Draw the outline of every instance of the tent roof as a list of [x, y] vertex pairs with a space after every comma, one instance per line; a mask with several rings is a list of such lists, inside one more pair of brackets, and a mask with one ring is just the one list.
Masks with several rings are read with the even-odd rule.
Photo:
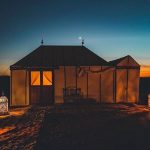
[[109, 65], [114, 66], [128, 67], [140, 67], [140, 65], [129, 55], [126, 56], [115, 60], [109, 62]]
[[10, 67], [11, 69], [28, 68], [42, 68], [64, 66], [91, 66], [98, 65], [105, 66], [109, 63], [97, 55], [87, 48], [83, 46], [44, 46], [42, 45], [20, 60], [11, 66]]

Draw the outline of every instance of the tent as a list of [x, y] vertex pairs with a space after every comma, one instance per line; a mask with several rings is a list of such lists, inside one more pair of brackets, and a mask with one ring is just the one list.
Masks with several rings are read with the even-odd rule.
[[114, 66], [115, 68], [115, 77], [114, 75], [115, 84], [114, 82], [115, 94], [114, 92], [115, 97], [114, 101], [117, 102], [138, 102], [139, 100], [139, 89], [140, 71], [140, 66], [132, 57], [128, 55], [128, 56], [123, 57], [119, 59], [112, 61], [110, 61], [110, 65]]
[[[130, 57], [128, 66], [125, 62], [126, 57], [121, 59], [121, 61], [117, 60], [116, 61], [108, 62], [103, 59], [84, 46], [46, 46], [42, 45], [36, 49], [32, 52], [14, 64], [10, 66], [11, 74], [11, 100], [10, 102], [12, 106], [28, 105], [35, 104], [46, 104], [63, 103], [68, 101], [68, 100], [89, 99], [96, 101], [98, 103], [110, 103], [124, 101], [128, 101], [137, 102], [138, 96], [138, 84], [139, 74], [136, 72], [139, 72], [139, 65]], [[128, 99], [121, 99], [118, 94], [119, 90], [118, 86], [122, 86], [122, 78], [127, 75], [129, 80], [128, 85], [128, 90], [132, 92], [128, 92]], [[122, 76], [122, 72], [119, 67], [123, 68], [123, 77]], [[132, 80], [136, 80], [135, 84]], [[136, 99], [132, 98], [136, 95]], [[135, 94], [132, 94], [133, 90]], [[121, 80], [119, 77], [120, 74]]]
[[71, 95], [76, 95], [77, 90], [78, 88], [78, 94], [85, 98], [88, 97], [88, 81], [89, 83], [88, 76], [87, 70], [88, 72], [89, 67], [96, 66], [104, 66], [109, 64], [97, 55], [84, 46], [40, 46], [35, 50], [28, 55], [11, 66], [10, 65], [11, 73], [11, 105], [23, 105], [36, 104], [41, 103], [39, 104], [54, 103], [60, 103], [64, 102], [64, 97]]

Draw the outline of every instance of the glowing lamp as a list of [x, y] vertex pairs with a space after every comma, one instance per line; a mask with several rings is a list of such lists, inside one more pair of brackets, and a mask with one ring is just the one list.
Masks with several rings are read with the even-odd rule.
[[7, 97], [2, 94], [2, 96], [0, 98], [0, 115], [7, 115], [8, 113], [8, 101]]

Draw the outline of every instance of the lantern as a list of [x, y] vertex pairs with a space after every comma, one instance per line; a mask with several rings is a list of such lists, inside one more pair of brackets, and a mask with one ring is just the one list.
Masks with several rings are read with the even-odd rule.
[[8, 101], [7, 97], [2, 95], [0, 98], [0, 115], [7, 115], [8, 113]]

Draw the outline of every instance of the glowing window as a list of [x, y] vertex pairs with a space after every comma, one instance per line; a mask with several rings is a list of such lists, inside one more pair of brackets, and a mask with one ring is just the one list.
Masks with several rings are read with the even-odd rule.
[[52, 85], [52, 72], [50, 71], [43, 71], [43, 85]]
[[31, 85], [40, 85], [40, 71], [32, 71], [31, 74]]

